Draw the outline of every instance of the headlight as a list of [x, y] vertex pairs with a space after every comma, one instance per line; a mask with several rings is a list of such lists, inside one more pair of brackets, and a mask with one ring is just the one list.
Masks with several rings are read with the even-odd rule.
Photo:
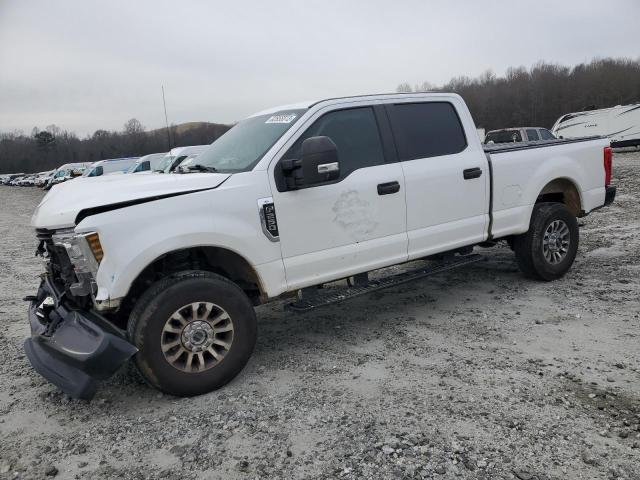
[[104, 254], [101, 246], [99, 237], [96, 232], [77, 234], [73, 232], [65, 233], [54, 234], [52, 238], [54, 245], [64, 247], [67, 253], [76, 273], [90, 273], [95, 277], [100, 263]]

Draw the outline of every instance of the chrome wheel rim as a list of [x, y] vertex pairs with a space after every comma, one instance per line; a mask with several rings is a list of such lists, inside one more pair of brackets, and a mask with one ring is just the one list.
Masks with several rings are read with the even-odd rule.
[[165, 323], [161, 336], [161, 346], [164, 357], [170, 365], [179, 370], [189, 373], [196, 373], [205, 371], [217, 365], [229, 351], [233, 342], [234, 330], [232, 319], [222, 307], [210, 302], [195, 302], [183, 306], [174, 312]]
[[570, 233], [569, 228], [563, 220], [553, 220], [545, 230], [542, 242], [542, 248], [543, 254], [547, 262], [551, 264], [558, 264], [566, 257], [569, 249], [570, 241]]

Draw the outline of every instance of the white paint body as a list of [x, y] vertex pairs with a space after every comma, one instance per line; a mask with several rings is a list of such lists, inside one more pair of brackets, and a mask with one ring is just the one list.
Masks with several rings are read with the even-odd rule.
[[[97, 288], [96, 301], [125, 298], [133, 282], [146, 266], [166, 253], [198, 246], [222, 247], [240, 255], [255, 269], [265, 297], [276, 297], [282, 293], [484, 241], [488, 238], [490, 179], [489, 164], [467, 107], [458, 95], [425, 93], [355, 97], [294, 105], [306, 109], [300, 118], [263, 156], [251, 171], [233, 174], [203, 173], [106, 177], [89, 181], [80, 180], [54, 187], [34, 212], [33, 227], [51, 229], [74, 228], [76, 232], [97, 231], [105, 254], [96, 277]], [[336, 109], [389, 103], [450, 101], [457, 111], [465, 131], [468, 145], [461, 153], [357, 169], [337, 183], [299, 190], [279, 192], [274, 183], [274, 170], [281, 157], [306, 129], [322, 114]], [[493, 238], [526, 233], [536, 199], [547, 182], [560, 178], [571, 180], [578, 189], [585, 213], [605, 203], [603, 148], [609, 144], [604, 139], [492, 154], [493, 176]], [[272, 197], [279, 227], [279, 241], [271, 241], [262, 230], [257, 201]], [[151, 201], [91, 215], [76, 223], [78, 213], [89, 208], [159, 196]], [[401, 190], [393, 195], [377, 195], [377, 184], [398, 181]], [[481, 177], [464, 181], [462, 170], [476, 167], [482, 170]]]

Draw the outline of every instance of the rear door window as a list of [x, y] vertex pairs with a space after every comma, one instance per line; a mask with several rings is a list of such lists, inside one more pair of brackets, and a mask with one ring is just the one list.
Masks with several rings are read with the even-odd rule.
[[527, 136], [529, 141], [536, 141], [540, 139], [540, 138], [536, 129], [527, 129], [526, 132]]
[[448, 102], [425, 102], [423, 103], [409, 103], [389, 105], [387, 109], [398, 148], [400, 160], [404, 161], [459, 153], [466, 148], [467, 143], [463, 127], [454, 106]]

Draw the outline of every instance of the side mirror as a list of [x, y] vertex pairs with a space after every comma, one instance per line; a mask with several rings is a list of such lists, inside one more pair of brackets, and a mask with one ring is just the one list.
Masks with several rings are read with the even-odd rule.
[[340, 171], [338, 157], [337, 148], [334, 142], [328, 136], [318, 136], [308, 138], [302, 142], [302, 147], [301, 158], [294, 160], [282, 160], [282, 169], [285, 177], [288, 190], [294, 190], [304, 186], [322, 183], [338, 179], [340, 175]]

